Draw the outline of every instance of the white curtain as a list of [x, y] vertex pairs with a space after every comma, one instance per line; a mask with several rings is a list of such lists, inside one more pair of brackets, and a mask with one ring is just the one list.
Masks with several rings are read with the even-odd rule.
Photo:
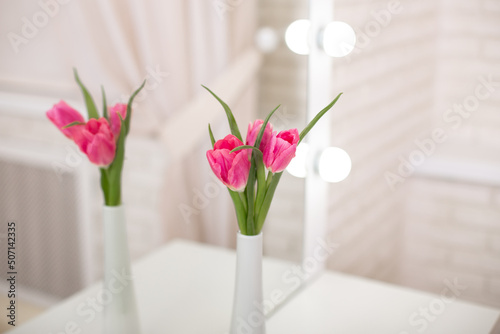
[[107, 87], [110, 100], [115, 100], [130, 93], [143, 79], [148, 79], [148, 89], [133, 128], [138, 132], [153, 132], [178, 108], [199, 91], [200, 83], [211, 81], [227, 64], [229, 49], [228, 40], [230, 17], [220, 17], [212, 2], [199, 0], [181, 1], [161, 1], [157, 0], [139, 1], [126, 0], [116, 1], [77, 0], [67, 1], [47, 0], [38, 2], [26, 1], [15, 2], [0, 0], [0, 18], [4, 37], [0, 42], [0, 82], [2, 90], [18, 90], [38, 94], [43, 93], [57, 96], [76, 93], [71, 68], [76, 67], [85, 83], [95, 96], [99, 96], [100, 84]]
[[[0, 0], [0, 32], [5, 38], [0, 39], [0, 90], [81, 101], [80, 93], [73, 79], [72, 67], [77, 68], [82, 80], [100, 105], [100, 85], [105, 86], [109, 104], [125, 99], [146, 78], [146, 87], [137, 98], [131, 135], [144, 137], [160, 141], [169, 123], [185, 110], [184, 106], [201, 94], [207, 94], [200, 85], [209, 85], [234, 62], [252, 46], [256, 15], [256, 1], [154, 0], [141, 1], [127, 0], [62, 0], [18, 1]], [[206, 142], [190, 148], [191, 152], [177, 161], [170, 161], [166, 173], [162, 208], [165, 227], [165, 240], [174, 237], [184, 237], [230, 246], [236, 225], [232, 220], [232, 208], [225, 189], [212, 199], [209, 206], [193, 216], [190, 223], [185, 223], [179, 205], [193, 202], [193, 189], [203, 189], [209, 183], [213, 183], [203, 153], [209, 146], [208, 136]], [[244, 129], [254, 106], [256, 88], [252, 83], [235, 103], [237, 111], [245, 121], [240, 125]], [[226, 132], [221, 118], [219, 125], [219, 138]], [[190, 124], [183, 124], [184, 134], [189, 137]], [[178, 138], [178, 146], [183, 144], [182, 138]]]

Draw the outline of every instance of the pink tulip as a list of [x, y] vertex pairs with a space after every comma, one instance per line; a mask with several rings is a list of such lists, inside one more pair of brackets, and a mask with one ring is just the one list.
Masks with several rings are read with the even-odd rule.
[[[263, 124], [263, 120], [257, 119], [253, 124], [251, 123], [249, 124], [247, 134], [246, 140], [246, 144], [253, 146], [255, 142]], [[273, 128], [271, 123], [267, 123], [259, 148], [262, 152], [268, 144], [273, 134]]]
[[83, 125], [77, 125], [73, 126], [63, 129], [63, 127], [71, 123], [75, 122], [79, 122], [84, 123], [85, 121], [82, 115], [77, 111], [68, 105], [64, 101], [60, 101], [60, 102], [54, 105], [53, 108], [46, 112], [46, 114], [49, 119], [56, 127], [60, 129], [65, 136], [72, 139], [79, 134], [83, 127]]
[[111, 130], [116, 139], [117, 138], [118, 138], [120, 134], [121, 126], [121, 122], [120, 115], [123, 120], [125, 120], [127, 112], [127, 104], [118, 103], [114, 106], [108, 108]]
[[[78, 146], [82, 152], [86, 154], [91, 162], [99, 166], [103, 167], [107, 166], [113, 162], [115, 156], [117, 136], [114, 135], [108, 122], [105, 118], [91, 119], [86, 123], [83, 117], [80, 113], [69, 106], [63, 101], [61, 101], [46, 113], [47, 117], [58, 127], [65, 136], [73, 140]], [[111, 118], [115, 120], [115, 131], [118, 125], [117, 133], [119, 134], [121, 124], [116, 125], [116, 119], [119, 120], [118, 113], [123, 114], [123, 106], [116, 105], [112, 108], [110, 108]], [[63, 129], [63, 127], [74, 122], [84, 123]]]
[[289, 129], [291, 130], [282, 131], [276, 135], [275, 131], [268, 144], [263, 151], [263, 158], [265, 166], [273, 173], [281, 172], [286, 168], [295, 155], [296, 150], [299, 139], [299, 134], [297, 129]]
[[112, 163], [114, 159], [116, 150], [116, 137], [114, 137], [109, 124], [105, 118], [101, 118], [97, 119], [90, 119], [85, 125], [80, 135], [75, 138], [74, 139], [81, 151], [86, 154], [91, 162], [101, 167], [105, 167]]
[[230, 134], [223, 139], [216, 142], [213, 149], [207, 151], [206, 155], [210, 165], [215, 175], [229, 188], [234, 191], [243, 191], [246, 186], [249, 174], [250, 167], [250, 163], [247, 150], [245, 149], [230, 153], [231, 150], [243, 144], [238, 138]]

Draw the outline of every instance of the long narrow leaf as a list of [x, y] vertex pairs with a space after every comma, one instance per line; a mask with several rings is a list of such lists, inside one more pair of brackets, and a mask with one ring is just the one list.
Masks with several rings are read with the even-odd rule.
[[230, 128], [232, 134], [238, 138], [239, 140], [243, 141], [241, 134], [236, 121], [232, 112], [228, 105], [223, 101], [214, 93], [208, 88], [206, 86], [202, 85], [203, 89], [204, 88], [210, 93], [217, 99], [224, 109], [227, 117]]
[[[258, 217], [261, 210], [261, 207], [265, 197], [267, 191], [266, 178], [266, 173], [264, 164], [262, 158], [257, 158], [256, 161], [257, 184], [257, 191], [255, 203], [254, 208], [254, 217]], [[272, 175], [272, 173], [269, 174]]]
[[249, 145], [241, 145], [231, 150], [230, 153], [244, 149], [251, 149], [262, 159], [263, 154], [261, 150], [253, 146]]
[[300, 143], [308, 133], [315, 125], [324, 114], [329, 110], [330, 110], [340, 97], [343, 93], [340, 93], [334, 100], [316, 115], [309, 123], [300, 134], [299, 137], [300, 138], [298, 143]]
[[214, 147], [215, 143], [216, 142], [212, 131], [211, 128], [210, 124], [209, 123], [208, 127], [210, 139], [212, 144], [212, 148]]
[[103, 168], [99, 168], [100, 170], [101, 178], [100, 180], [101, 184], [101, 188], [103, 192], [104, 199], [105, 205], [109, 206], [109, 190], [110, 184], [109, 186], [109, 181], [107, 173], [107, 169]]
[[233, 191], [228, 188], [229, 193], [232, 199], [235, 209], [237, 217], [238, 225], [242, 234], [246, 235], [247, 231], [246, 226], [246, 221], [247, 213], [245, 209], [242, 201], [240, 197], [238, 192]]
[[76, 121], [74, 122], [72, 122], [62, 127], [62, 129], [64, 129], [77, 125], [84, 125], [87, 123]]
[[275, 173], [268, 188], [258, 216], [256, 220], [256, 233], [260, 233], [264, 223], [270, 207], [274, 194], [280, 179], [283, 172]]
[[143, 88], [145, 86], [146, 80], [144, 80], [141, 86], [130, 96], [127, 106], [127, 114], [125, 120], [125, 135], [128, 135], [130, 128], [130, 124], [132, 108], [133, 101], [136, 96]]
[[252, 158], [246, 189], [245, 188], [247, 199], [247, 219], [246, 224], [247, 228], [246, 235], [257, 235], [254, 222], [255, 221], [254, 216], [254, 198], [255, 176], [255, 170], [256, 166], [255, 163], [255, 159]]
[[74, 67], [74, 77], [82, 92], [84, 97], [89, 119], [93, 118], [97, 119], [99, 118], [99, 114], [98, 113], [97, 108], [92, 97], [85, 86], [84, 86], [79, 77], [76, 69]]
[[106, 205], [113, 206], [117, 206], [121, 204], [121, 178], [124, 160], [125, 152], [125, 141], [126, 135], [125, 122], [119, 113], [121, 124], [120, 134], [117, 143], [115, 158], [111, 164], [108, 168], [109, 192], [109, 204]]
[[102, 97], [103, 107], [103, 117], [107, 119], [108, 119], [107, 101], [105, 91], [103, 86], [101, 86]]
[[279, 104], [275, 109], [270, 112], [265, 119], [259, 132], [255, 142], [254, 145], [257, 148], [259, 148], [265, 129], [270, 119], [275, 112], [280, 106]]

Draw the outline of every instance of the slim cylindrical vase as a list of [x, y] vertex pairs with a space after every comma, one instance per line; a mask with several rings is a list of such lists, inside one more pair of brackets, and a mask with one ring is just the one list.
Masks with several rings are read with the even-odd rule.
[[254, 236], [247, 236], [238, 232], [237, 237], [237, 257], [235, 286], [232, 316], [231, 321], [230, 334], [240, 334], [244, 333], [261, 334], [265, 334], [265, 318], [263, 310], [262, 271], [262, 233]]
[[104, 286], [103, 297], [107, 300], [103, 300], [104, 308], [104, 334], [140, 334], [138, 316], [128, 247], [124, 206], [119, 206], [104, 206], [103, 211], [104, 237]]

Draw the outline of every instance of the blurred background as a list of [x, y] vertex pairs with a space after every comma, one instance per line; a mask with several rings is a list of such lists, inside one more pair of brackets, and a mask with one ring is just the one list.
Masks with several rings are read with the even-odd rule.
[[[339, 245], [326, 264], [326, 268], [440, 294], [447, 278], [468, 286], [459, 298], [500, 308], [500, 0], [331, 0], [333, 20], [347, 22], [356, 33], [356, 44], [347, 56], [333, 59], [322, 77], [311, 75], [315, 57], [295, 53], [285, 41], [285, 32], [293, 21], [309, 18], [309, 1], [260, 0], [116, 1], [51, 0], [17, 1], [0, 0], [0, 190], [1, 242], [4, 249], [7, 222], [16, 221], [20, 298], [37, 313], [101, 278], [102, 259], [101, 196], [98, 171], [45, 117], [45, 112], [62, 99], [84, 113], [84, 103], [71, 71], [74, 66], [100, 106], [100, 85], [105, 86], [109, 103], [124, 102], [144, 79], [147, 86], [136, 100], [123, 178], [123, 196], [126, 207], [130, 248], [134, 262], [174, 239], [181, 238], [234, 249], [237, 226], [230, 198], [211, 172], [204, 154], [210, 146], [206, 123], [211, 122], [216, 139], [230, 132], [221, 108], [200, 85], [207, 85], [232, 107], [243, 133], [251, 119], [261, 118], [281, 103], [273, 122], [278, 129], [306, 126], [306, 111], [313, 98], [307, 88], [327, 78], [324, 100], [313, 102], [324, 106], [340, 92], [345, 92], [324, 123], [330, 136], [328, 146], [340, 147], [348, 153], [353, 164], [349, 176], [341, 182], [324, 184], [326, 193], [321, 204], [327, 211], [326, 221], [322, 223], [322, 238]], [[304, 233], [317, 223], [305, 218], [306, 181], [285, 172], [265, 227], [265, 255], [295, 262], [304, 260]], [[0, 251], [0, 260], [4, 268], [7, 251]]]

